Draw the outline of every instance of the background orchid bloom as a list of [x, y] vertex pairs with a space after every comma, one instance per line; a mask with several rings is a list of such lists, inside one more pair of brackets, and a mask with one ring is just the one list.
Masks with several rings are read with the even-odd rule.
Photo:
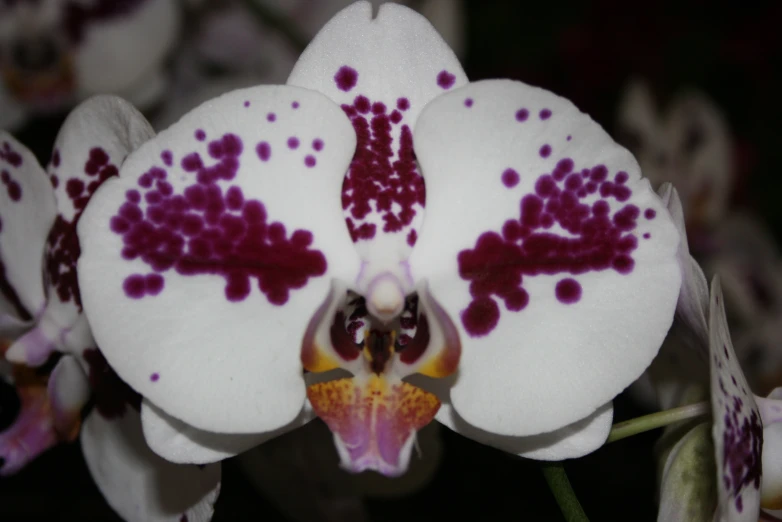
[[142, 108], [153, 104], [165, 92], [166, 80], [162, 65], [178, 40], [181, 14], [177, 0], [134, 0], [119, 2], [112, 0], [7, 0], [0, 4], [0, 128], [8, 129], [17, 126], [29, 115], [62, 110], [84, 98], [101, 93], [113, 93], [123, 96]]
[[[106, 501], [127, 521], [179, 521], [183, 516], [192, 521], [210, 521], [219, 489], [220, 467], [177, 466], [158, 457], [145, 445], [140, 422], [140, 397], [115, 375], [96, 346], [82, 310], [76, 271], [79, 244], [74, 228], [88, 200], [102, 182], [118, 173], [116, 165], [151, 135], [150, 127], [124, 125], [141, 117], [127, 102], [98, 97], [84, 103], [68, 117], [57, 139], [48, 172], [41, 168], [30, 152], [7, 133], [0, 131], [0, 171], [4, 189], [0, 191], [0, 265], [3, 269], [0, 336], [21, 335], [5, 353], [7, 360], [36, 367], [53, 359], [57, 361], [47, 381], [47, 398], [55, 431], [64, 434], [90, 398], [94, 404], [83, 422], [80, 437], [85, 460]], [[110, 105], [117, 119], [99, 123], [94, 114], [105, 112]]]
[[733, 156], [730, 133], [726, 121], [719, 110], [705, 94], [693, 90], [682, 92], [669, 103], [664, 112], [660, 112], [648, 85], [641, 81], [635, 80], [628, 85], [620, 105], [616, 132], [618, 140], [632, 151], [640, 163], [642, 172], [656, 186], [665, 181], [672, 182], [678, 190], [688, 219], [700, 227], [712, 225], [725, 216], [733, 183]]
[[765, 398], [753, 395], [741, 370], [731, 342], [719, 278], [712, 282], [709, 312], [710, 390], [713, 421], [678, 426], [679, 435], [685, 433], [668, 454], [663, 469], [659, 521], [687, 521], [754, 522], [758, 520], [778, 520], [773, 513], [782, 507], [782, 432], [779, 424], [782, 419], [782, 395], [778, 389]]
[[[344, 468], [398, 475], [406, 469], [417, 431], [435, 417], [457, 432], [510, 452], [541, 459], [564, 459], [592, 452], [606, 440], [612, 417], [611, 400], [648, 366], [671, 323], [680, 282], [677, 231], [632, 156], [571, 103], [544, 90], [505, 80], [468, 83], [455, 56], [424, 18], [405, 7], [385, 3], [374, 18], [371, 3], [357, 2], [333, 17], [302, 55], [285, 86], [264, 86], [236, 91], [202, 105], [132, 153], [89, 204], [77, 226], [82, 248], [78, 271], [83, 300], [96, 340], [119, 375], [143, 395], [142, 416], [146, 438], [155, 451], [174, 462], [211, 462], [231, 456], [307, 421], [314, 411], [331, 428]], [[109, 110], [101, 118], [118, 120]]]

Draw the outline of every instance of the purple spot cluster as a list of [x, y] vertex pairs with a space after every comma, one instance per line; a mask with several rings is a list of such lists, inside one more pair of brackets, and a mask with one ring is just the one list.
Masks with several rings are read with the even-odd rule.
[[0, 147], [0, 158], [12, 166], [17, 168], [21, 166], [23, 162], [22, 156], [12, 148], [9, 142], [4, 141]]
[[[229, 133], [207, 144], [208, 155], [215, 163], [207, 165], [200, 153], [195, 151], [184, 155], [180, 162], [182, 170], [192, 177], [192, 183], [178, 194], [168, 180], [168, 171], [155, 165], [137, 179], [138, 190], [129, 190], [123, 203], [110, 221], [111, 230], [123, 238], [122, 256], [127, 260], [142, 259], [154, 273], [129, 275], [123, 283], [125, 294], [132, 298], [159, 295], [165, 288], [164, 273], [172, 269], [181, 275], [217, 274], [226, 278], [225, 295], [229, 301], [242, 301], [251, 293], [251, 279], [256, 279], [259, 289], [271, 304], [282, 305], [287, 302], [291, 290], [305, 287], [309, 278], [324, 275], [327, 261], [321, 252], [309, 248], [313, 241], [313, 234], [306, 230], [296, 230], [288, 237], [284, 223], [268, 221], [265, 205], [260, 201], [246, 198], [240, 187], [233, 185], [224, 190], [220, 183], [232, 181], [238, 172], [244, 145], [238, 136]], [[260, 143], [256, 150], [264, 150]], [[142, 199], [147, 208], [142, 210]]]
[[[410, 225], [416, 215], [415, 204], [425, 206], [425, 187], [423, 177], [417, 172], [411, 128], [404, 122], [404, 114], [410, 107], [409, 99], [403, 97], [396, 100], [396, 108], [391, 108], [380, 102], [373, 102], [363, 95], [357, 95], [351, 105], [343, 104], [342, 109], [350, 119], [357, 136], [356, 152], [342, 186], [342, 205], [346, 212], [346, 224], [354, 242], [373, 239], [377, 231], [374, 223], [368, 222], [368, 218], [375, 212], [380, 214], [383, 221], [383, 232], [388, 233], [400, 232]], [[417, 239], [417, 231], [409, 230], [406, 241], [412, 246]], [[395, 127], [399, 127], [400, 131], [398, 144], [393, 137]]]
[[724, 345], [723, 350], [725, 361], [721, 360], [722, 354], [714, 354], [714, 360], [723, 375], [727, 369], [733, 385], [732, 393], [727, 390], [722, 375], [718, 378], [719, 392], [716, 401], [723, 414], [721, 422], [723, 449], [721, 457], [723, 487], [729, 491], [734, 499], [736, 509], [740, 514], [743, 510], [742, 490], [751, 487], [759, 490], [762, 471], [761, 453], [763, 444], [763, 429], [759, 413], [756, 409], [745, 403], [740, 395], [747, 396], [747, 391], [743, 385], [739, 385], [733, 371], [733, 367], [727, 362], [730, 358], [728, 347]]
[[22, 190], [20, 185], [11, 176], [10, 172], [7, 170], [2, 170], [0, 173], [0, 179], [5, 187], [9, 198], [13, 201], [16, 202], [20, 201], [22, 197]]
[[[81, 215], [89, 200], [102, 183], [108, 179], [118, 175], [118, 168], [111, 163], [108, 155], [102, 148], [94, 147], [89, 152], [81, 173], [68, 179], [65, 184], [65, 192], [74, 207], [75, 213], [72, 221], [65, 219], [62, 214], [58, 215], [47, 239], [46, 262], [46, 274], [50, 285], [55, 288], [58, 298], [65, 303], [72, 300], [80, 310], [81, 303], [76, 270], [76, 263], [80, 254], [80, 247], [76, 231], [76, 226]], [[56, 168], [60, 163], [59, 153], [55, 152], [51, 167]], [[52, 173], [52, 178], [56, 180], [56, 175]], [[57, 202], [62, 206], [62, 201]]]
[[[619, 204], [627, 202], [632, 194], [626, 184], [627, 174], [619, 171], [612, 181], [608, 179], [609, 171], [603, 164], [578, 170], [571, 158], [561, 158], [550, 174], [544, 174], [537, 179], [534, 193], [524, 195], [520, 200], [518, 217], [507, 220], [500, 231], [487, 231], [479, 236], [474, 248], [461, 251], [458, 256], [460, 277], [470, 282], [471, 302], [460, 317], [466, 330], [472, 336], [488, 335], [496, 326], [501, 318], [497, 300], [503, 301], [507, 310], [516, 312], [524, 310], [531, 298], [523, 287], [523, 276], [567, 274], [575, 275], [611, 269], [621, 274], [628, 274], [633, 270], [634, 262], [631, 254], [637, 247], [637, 238], [632, 234], [641, 212], [636, 205], [626, 204], [612, 212], [608, 200], [612, 199]], [[580, 300], [582, 293], [581, 285], [572, 277], [558, 281], [555, 290], [556, 299], [565, 304], [571, 304]], [[515, 178], [506, 169], [501, 178], [506, 187], [513, 188]], [[571, 236], [566, 237], [550, 230], [556, 224]], [[600, 197], [590, 204], [582, 200], [595, 195]]]

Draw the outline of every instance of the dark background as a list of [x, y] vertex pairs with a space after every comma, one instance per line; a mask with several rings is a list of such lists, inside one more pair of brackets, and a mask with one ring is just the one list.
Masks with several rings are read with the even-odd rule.
[[[643, 77], [651, 83], [662, 105], [681, 88], [696, 87], [706, 92], [724, 111], [733, 132], [737, 158], [734, 205], [753, 208], [778, 236], [782, 228], [782, 178], [778, 172], [782, 161], [782, 78], [779, 71], [782, 64], [782, 3], [719, 4], [704, 1], [641, 3], [610, 0], [591, 2], [561, 0], [556, 2], [468, 1], [468, 54], [464, 64], [471, 79], [509, 77], [544, 87], [569, 98], [611, 132], [621, 91], [631, 77]], [[563, 520], [535, 462], [521, 460], [443, 430], [446, 458], [432, 483], [423, 491], [401, 500], [368, 502], [372, 520], [437, 520], [454, 517], [484, 521], [527, 520]], [[89, 521], [118, 521], [95, 487], [83, 461], [78, 442], [48, 452], [15, 477], [0, 480], [0, 519], [5, 522], [59, 519]], [[608, 445], [588, 457], [565, 463], [573, 485], [591, 520], [656, 520], [654, 442], [660, 432], [653, 432]], [[236, 465], [228, 461], [225, 465], [222, 490], [214, 521], [285, 520], [247, 483]], [[55, 117], [33, 122], [16, 135], [46, 161], [61, 118]], [[616, 402], [616, 421], [646, 413], [622, 395]]]

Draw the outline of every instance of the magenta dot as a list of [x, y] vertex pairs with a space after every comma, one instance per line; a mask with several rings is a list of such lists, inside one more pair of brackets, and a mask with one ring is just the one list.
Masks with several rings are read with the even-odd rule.
[[204, 130], [202, 129], [197, 129], [194, 134], [195, 138], [199, 141], [204, 141], [206, 138], [206, 134]]
[[267, 121], [272, 122], [276, 121], [276, 114], [272, 112], [271, 112], [267, 114]]
[[139, 299], [143, 297], [145, 293], [145, 282], [144, 277], [138, 274], [134, 274], [126, 278], [123, 283], [123, 288], [127, 296], [134, 299]]
[[410, 106], [410, 101], [406, 98], [402, 97], [397, 99], [397, 108], [402, 111], [404, 111], [408, 110]]
[[158, 274], [149, 274], [145, 277], [145, 281], [146, 293], [149, 295], [157, 295], [163, 290], [164, 286], [164, 280], [162, 276]]
[[249, 107], [250, 105], [250, 101], [245, 101], [244, 103], [244, 107]]
[[315, 157], [311, 155], [307, 155], [305, 158], [304, 162], [307, 167], [311, 168], [315, 166], [316, 164], [316, 159]]
[[464, 103], [465, 107], [469, 108], [473, 106], [473, 99], [471, 98], [466, 98], [464, 101]]
[[656, 212], [653, 208], [649, 208], [645, 210], [644, 215], [646, 219], [651, 220], [655, 218], [656, 216]]
[[517, 121], [522, 122], [527, 120], [529, 116], [529, 112], [527, 109], [523, 108], [521, 109], [520, 109], [516, 112], [515, 117]]
[[161, 153], [161, 158], [165, 165], [168, 166], [172, 166], [173, 162], [173, 156], [171, 151], [170, 150], [166, 150]]
[[544, 109], [540, 111], [539, 116], [541, 120], [546, 120], [550, 118], [552, 114], [551, 110], [547, 109]]
[[546, 144], [540, 148], [539, 153], [541, 157], [545, 158], [549, 157], [551, 153], [551, 149], [550, 145]]
[[520, 177], [518, 173], [512, 168], [507, 168], [503, 173], [501, 177], [503, 183], [506, 187], [511, 188], [515, 187], [520, 182]]
[[335, 83], [340, 90], [347, 92], [357, 85], [358, 73], [355, 69], [345, 65], [340, 67], [334, 77]]
[[559, 301], [565, 304], [572, 304], [578, 302], [582, 295], [582, 289], [580, 284], [575, 280], [571, 278], [568, 278], [561, 280], [556, 284], [555, 291], [556, 296]]
[[627, 182], [629, 178], [629, 175], [624, 171], [620, 171], [616, 174], [615, 178], [615, 182], [619, 184], [623, 184]]
[[293, 101], [291, 105], [291, 106], [293, 109], [297, 109], [301, 106], [300, 105], [298, 101]]
[[643, 235], [644, 239], [650, 239], [651, 235], [650, 233], [644, 233]]
[[437, 83], [441, 88], [446, 89], [450, 89], [454, 84], [456, 79], [455, 75], [451, 74], [446, 70], [442, 70], [437, 77]]
[[290, 149], [297, 149], [299, 146], [299, 139], [296, 137], [289, 137], [287, 141], [287, 144]]
[[312, 147], [315, 151], [319, 151], [318, 152], [322, 150], [324, 146], [324, 142], [320, 138], [316, 138], [312, 143]]
[[566, 139], [567, 141], [571, 141], [572, 137], [571, 135], [568, 135]]
[[259, 143], [256, 148], [256, 151], [260, 159], [265, 162], [269, 160], [271, 155], [271, 148], [268, 142], [263, 141]]
[[468, 333], [473, 337], [478, 337], [486, 335], [495, 328], [499, 321], [500, 315], [499, 308], [495, 301], [488, 297], [473, 300], [461, 314], [462, 321]]
[[159, 375], [157, 372], [150, 374], [150, 381], [152, 382], [156, 382], [158, 381], [160, 376]]

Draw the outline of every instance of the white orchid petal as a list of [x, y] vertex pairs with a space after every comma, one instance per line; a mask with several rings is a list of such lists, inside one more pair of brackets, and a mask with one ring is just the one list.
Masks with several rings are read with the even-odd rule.
[[81, 436], [82, 451], [93, 479], [110, 506], [127, 522], [207, 522], [211, 519], [220, 487], [220, 464], [214, 464], [201, 468], [194, 465], [179, 465], [168, 462], [156, 455], [147, 447], [142, 433], [139, 412], [129, 407], [122, 417], [109, 420], [94, 412], [87, 417], [83, 426]]
[[48, 232], [55, 218], [55, 203], [51, 186], [45, 173], [31, 152], [5, 131], [0, 131], [0, 335], [6, 338], [14, 338], [29, 328], [44, 306], [45, 296], [42, 277], [44, 248]]
[[428, 280], [430, 291], [457, 325], [463, 346], [458, 378], [451, 393], [455, 410], [474, 426], [503, 435], [519, 436], [550, 432], [589, 416], [634, 381], [653, 360], [671, 323], [681, 278], [676, 256], [679, 237], [663, 205], [640, 174], [633, 157], [567, 100], [518, 82], [499, 80], [474, 83], [429, 102], [415, 129], [416, 151], [429, 192], [427, 221], [409, 263], [415, 280]]
[[763, 443], [763, 428], [758, 408], [746, 382], [733, 348], [725, 314], [724, 301], [719, 279], [715, 276], [711, 285], [711, 293], [709, 327], [710, 334], [711, 384], [713, 423], [712, 434], [714, 439], [717, 468], [717, 481], [719, 502], [715, 520], [721, 522], [757, 522], [760, 506], [761, 466], [761, 450]]
[[359, 260], [342, 219], [339, 185], [355, 148], [355, 133], [340, 108], [320, 93], [290, 86], [262, 86], [232, 92], [199, 107], [130, 156], [117, 179], [109, 180], [89, 205], [78, 225], [82, 253], [79, 264], [80, 284], [95, 339], [123, 380], [167, 413], [206, 432], [255, 433], [274, 430], [291, 422], [299, 414], [306, 395], [299, 350], [309, 321], [328, 294], [332, 278], [351, 284], [359, 272]]
[[272, 432], [244, 434], [216, 433], [197, 429], [167, 414], [147, 400], [142, 402], [141, 417], [145, 438], [151, 449], [166, 460], [176, 463], [206, 464], [219, 461], [239, 454], [285, 432], [302, 426], [314, 417], [310, 408], [306, 406], [294, 421]]
[[361, 292], [369, 299], [365, 292], [379, 273], [390, 272], [399, 280], [406, 294], [412, 291], [412, 285], [404, 263], [417, 239], [424, 214], [425, 188], [414, 158], [412, 129], [421, 111], [428, 102], [441, 94], [466, 83], [467, 79], [455, 55], [426, 19], [411, 9], [391, 3], [383, 4], [373, 19], [371, 2], [353, 3], [329, 21], [303, 53], [290, 75], [288, 83], [322, 92], [341, 105], [349, 117], [358, 136], [356, 154], [342, 186], [343, 205], [347, 223], [360, 255], [367, 263], [359, 283]]
[[[75, 65], [80, 97], [86, 97], [103, 93], [112, 93], [126, 97], [143, 108], [155, 101], [164, 91], [157, 87], [151, 96], [150, 86], [164, 66], [166, 59], [177, 43], [182, 19], [181, 8], [176, 0], [147, 0], [129, 9], [118, 8], [112, 16], [93, 17], [95, 22], [85, 25], [77, 50]], [[85, 7], [85, 18], [89, 19], [89, 9], [98, 9], [101, 5], [106, 11], [105, 1], [94, 6]]]

